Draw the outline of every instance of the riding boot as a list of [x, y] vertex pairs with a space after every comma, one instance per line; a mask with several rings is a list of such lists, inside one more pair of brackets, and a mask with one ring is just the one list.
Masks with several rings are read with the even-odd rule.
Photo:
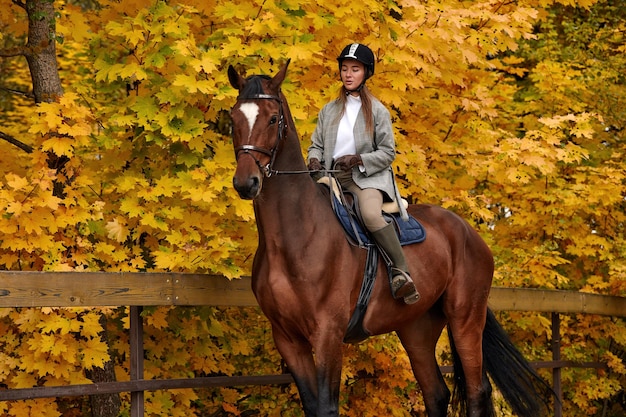
[[380, 248], [387, 254], [390, 259], [392, 264], [391, 271], [392, 276], [391, 281], [392, 294], [395, 299], [403, 299], [406, 304], [412, 304], [418, 301], [420, 297], [409, 274], [403, 250], [400, 243], [393, 224], [391, 223], [386, 226], [372, 233], [374, 239]]

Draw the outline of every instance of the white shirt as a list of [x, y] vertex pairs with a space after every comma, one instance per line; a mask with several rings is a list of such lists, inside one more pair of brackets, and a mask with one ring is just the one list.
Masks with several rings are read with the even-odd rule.
[[345, 110], [342, 118], [340, 121], [337, 134], [337, 139], [333, 154], [333, 160], [345, 155], [352, 155], [356, 154], [355, 140], [354, 135], [354, 126], [361, 107], [361, 100], [360, 96], [356, 96], [348, 95]]

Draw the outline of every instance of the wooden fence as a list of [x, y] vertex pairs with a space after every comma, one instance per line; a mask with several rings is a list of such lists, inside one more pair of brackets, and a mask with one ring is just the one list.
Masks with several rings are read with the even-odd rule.
[[[18, 272], [0, 271], [0, 308], [17, 307], [75, 307], [130, 306], [130, 381], [103, 382], [91, 384], [0, 390], [0, 401], [55, 397], [105, 394], [131, 392], [131, 417], [140, 417], [144, 415], [144, 392], [153, 390], [228, 386], [284, 384], [294, 382], [289, 374], [275, 375], [195, 378], [189, 379], [143, 380], [143, 325], [141, 315], [143, 306], [177, 305], [182, 306], [206, 305], [217, 306], [257, 306], [256, 301], [250, 289], [250, 278], [231, 280], [215, 275], [167, 273], [41, 272]], [[626, 317], [626, 298], [577, 292], [493, 287], [488, 302], [494, 311], [522, 311], [545, 312], [552, 314], [552, 361], [532, 363], [537, 368], [552, 368], [554, 389], [557, 395], [561, 396], [560, 370], [565, 367], [604, 367], [601, 363], [576, 363], [560, 360], [560, 314], [584, 313], [620, 317]], [[562, 413], [558, 403], [555, 410], [555, 417], [561, 417]], [[451, 372], [451, 367], [442, 366], [442, 372]]]

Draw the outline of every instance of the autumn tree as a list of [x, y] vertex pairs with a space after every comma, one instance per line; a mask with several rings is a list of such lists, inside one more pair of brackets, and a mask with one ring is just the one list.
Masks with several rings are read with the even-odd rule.
[[[13, 4], [25, 10], [28, 27], [26, 35], [27, 43], [0, 52], [0, 56], [9, 57], [24, 57], [27, 61], [32, 83], [32, 98], [35, 103], [56, 103], [62, 98], [63, 90], [58, 70], [56, 47], [57, 40], [56, 23], [56, 11], [52, 1], [28, 0], [24, 2], [14, 0]], [[69, 160], [68, 156], [57, 153], [49, 149], [45, 153], [45, 165], [49, 170], [49, 177], [53, 178], [51, 182], [51, 194], [45, 197], [54, 199], [51, 208], [60, 204], [65, 196], [64, 189], [71, 177], [65, 167]], [[117, 415], [121, 406], [119, 396], [110, 394], [92, 396], [91, 403], [94, 416], [113, 417]], [[92, 382], [111, 381], [115, 380], [114, 365], [112, 360], [107, 356], [85, 369], [86, 375]], [[106, 344], [107, 336], [105, 329], [106, 319], [105, 315], [101, 315], [98, 324], [101, 328], [97, 335], [87, 339]], [[34, 148], [3, 132], [3, 138], [27, 153], [32, 153]], [[65, 135], [58, 129], [52, 129], [45, 133], [46, 140], [54, 140]], [[48, 352], [64, 353], [63, 344], [49, 348]], [[28, 90], [24, 90], [21, 95], [29, 97]], [[37, 162], [33, 161], [33, 169], [37, 169]], [[80, 320], [80, 315], [75, 315], [74, 320]], [[62, 335], [65, 329], [60, 329]], [[41, 157], [38, 162], [43, 162]], [[52, 338], [49, 343], [54, 343]], [[67, 250], [71, 250], [70, 244]]]
[[[492, 170], [502, 172], [502, 165], [515, 169], [514, 180], [489, 187], [492, 200], [498, 202], [498, 217], [492, 234], [499, 254], [498, 274], [503, 283], [583, 291], [623, 296], [626, 289], [624, 277], [624, 174], [623, 165], [625, 116], [623, 98], [626, 92], [623, 78], [626, 6], [608, 1], [600, 1], [576, 7], [558, 3], [545, 10], [535, 27], [535, 39], [520, 43], [520, 50], [509, 56], [502, 70], [510, 74], [508, 83], [515, 86], [515, 95], [504, 111], [510, 137], [503, 141]], [[607, 374], [590, 369], [569, 369], [562, 372], [571, 390], [566, 393], [565, 415], [576, 415], [576, 409], [582, 407], [591, 415], [618, 415], [624, 411], [618, 406], [625, 381], [623, 322], [594, 316], [564, 317], [570, 331], [562, 339], [564, 357], [577, 362], [600, 361], [608, 365]], [[535, 333], [535, 340], [550, 333], [547, 320], [541, 318], [529, 321], [520, 314], [513, 317], [523, 322], [521, 333]]]

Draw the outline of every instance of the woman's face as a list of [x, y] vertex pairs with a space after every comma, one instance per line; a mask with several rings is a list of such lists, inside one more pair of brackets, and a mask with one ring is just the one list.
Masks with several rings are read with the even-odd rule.
[[341, 72], [341, 79], [346, 90], [351, 91], [356, 90], [363, 82], [365, 78], [365, 69], [364, 65], [360, 62], [354, 59], [346, 59], [342, 61]]

